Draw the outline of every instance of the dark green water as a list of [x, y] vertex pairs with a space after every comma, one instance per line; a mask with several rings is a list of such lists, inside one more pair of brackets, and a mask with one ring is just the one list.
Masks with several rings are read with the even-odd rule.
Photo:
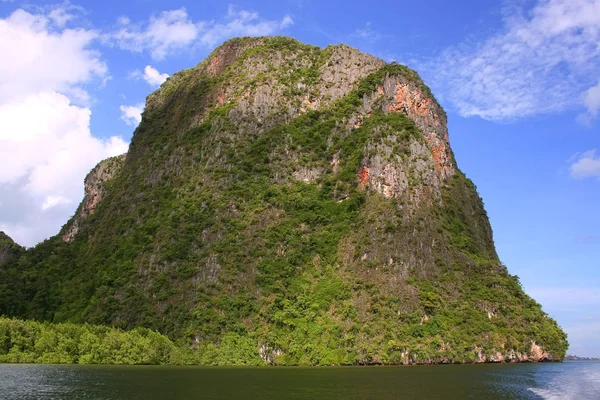
[[560, 364], [484, 365], [409, 366], [405, 367], [281, 368], [225, 368], [129, 366], [27, 365], [0, 365], [0, 398], [7, 399], [50, 398], [71, 399], [324, 399], [557, 399], [600, 399], [600, 363], [566, 362]]

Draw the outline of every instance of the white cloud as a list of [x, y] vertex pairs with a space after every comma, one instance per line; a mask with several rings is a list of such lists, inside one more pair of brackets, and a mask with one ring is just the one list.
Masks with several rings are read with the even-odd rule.
[[117, 24], [120, 25], [128, 25], [130, 23], [130, 19], [126, 16], [119, 16], [117, 19]]
[[355, 30], [351, 37], [370, 42], [374, 42], [382, 38], [384, 36], [379, 33], [373, 30], [369, 21], [363, 28], [359, 28]]
[[279, 21], [262, 20], [257, 12], [252, 12], [244, 10], [238, 10], [233, 6], [229, 5], [228, 12], [224, 22], [216, 23], [212, 21], [201, 22], [202, 27], [200, 37], [200, 43], [207, 47], [212, 47], [229, 38], [237, 36], [260, 36], [269, 35], [293, 25], [293, 20], [288, 14]]
[[586, 91], [583, 95], [583, 103], [586, 108], [586, 112], [579, 114], [577, 118], [579, 122], [586, 126], [590, 126], [600, 110], [600, 81], [596, 86], [592, 87]]
[[[45, 91], [56, 91], [72, 95], [76, 95], [78, 99], [85, 101], [87, 94], [80, 86], [96, 78], [103, 78], [107, 72], [107, 65], [101, 60], [98, 52], [90, 48], [91, 43], [99, 37], [95, 31], [80, 29], [60, 29], [49, 16], [41, 14], [32, 14], [20, 9], [5, 19], [0, 19], [0, 50], [3, 60], [0, 64], [0, 104], [19, 96], [34, 92]], [[68, 12], [63, 9], [62, 13]]]
[[101, 88], [105, 88], [110, 80], [112, 80], [112, 76], [108, 75], [102, 79], [101, 85], [100, 83], [99, 87]]
[[83, 180], [86, 174], [101, 159], [126, 152], [128, 144], [118, 137], [102, 140], [92, 137], [89, 127], [91, 110], [72, 105], [67, 97], [54, 91], [31, 95], [21, 100], [0, 105], [0, 202], [9, 205], [0, 209], [0, 228], [21, 244], [30, 246], [49, 236], [57, 233], [61, 225], [65, 223], [83, 197]]
[[103, 140], [93, 137], [89, 129], [91, 110], [81, 105], [73, 104], [73, 99], [83, 104], [89, 97], [84, 85], [96, 81], [102, 82], [107, 76], [107, 69], [98, 52], [90, 47], [99, 37], [95, 31], [78, 28], [64, 28], [77, 19], [73, 13], [81, 10], [66, 4], [33, 14], [20, 9], [0, 21], [0, 52], [3, 56], [0, 65], [0, 204], [0, 228], [21, 244], [30, 246], [56, 233], [73, 213], [83, 196], [83, 179], [92, 167], [103, 158], [125, 152], [128, 145], [118, 137]]
[[279, 29], [284, 29], [286, 28], [294, 25], [294, 22], [291, 16], [287, 15], [285, 15], [279, 24]]
[[570, 173], [572, 177], [577, 179], [594, 178], [600, 179], [600, 156], [596, 156], [596, 149], [593, 149], [580, 154], [577, 154], [573, 157], [574, 161], [570, 167]]
[[197, 37], [199, 27], [190, 20], [185, 9], [183, 8], [177, 10], [165, 11], [156, 16], [152, 16], [148, 24], [131, 24], [127, 17], [120, 17], [118, 22], [121, 26], [117, 31], [110, 34], [108, 38], [116, 41], [119, 47], [130, 51], [139, 52], [146, 50], [150, 51], [152, 58], [159, 60], [164, 59], [168, 54], [186, 47]]
[[83, 13], [85, 10], [80, 6], [74, 5], [67, 2], [63, 2], [60, 6], [50, 6], [48, 14], [48, 18], [53, 21], [56, 26], [60, 27], [64, 27], [67, 23], [76, 19], [77, 17], [76, 13]]
[[234, 6], [229, 6], [227, 16], [220, 22], [209, 20], [192, 21], [184, 8], [162, 12], [151, 17], [147, 23], [133, 23], [126, 17], [118, 17], [118, 27], [114, 32], [107, 34], [104, 38], [107, 43], [114, 43], [121, 48], [135, 52], [149, 51], [153, 59], [162, 60], [170, 54], [180, 51], [197, 43], [206, 47], [212, 47], [229, 38], [236, 36], [254, 36], [269, 35], [293, 25], [292, 17], [286, 15], [280, 21], [262, 20], [258, 13], [244, 10], [236, 10]]
[[139, 104], [132, 106], [120, 105], [121, 115], [120, 119], [124, 121], [128, 125], [136, 127], [141, 121], [141, 115], [144, 108], [144, 104]]
[[71, 200], [61, 195], [57, 196], [47, 196], [44, 202], [41, 207], [42, 211], [44, 211], [59, 205], [66, 204], [70, 204]]
[[[481, 41], [471, 42], [449, 49], [437, 60], [430, 77], [463, 116], [478, 116], [491, 120], [509, 120], [539, 114], [557, 112], [583, 105], [581, 94], [598, 82], [600, 57], [600, 0], [538, 0], [536, 5], [527, 13], [514, 11], [505, 17], [503, 31]], [[583, 101], [588, 108], [597, 111], [597, 93], [593, 90]]]
[[143, 75], [140, 69], [135, 69], [131, 71], [130, 71], [127, 76], [128, 79], [137, 80], [141, 79]]
[[143, 79], [151, 86], [157, 87], [164, 83], [169, 76], [169, 74], [165, 73], [161, 73], [156, 69], [150, 65], [147, 65], [144, 69]]

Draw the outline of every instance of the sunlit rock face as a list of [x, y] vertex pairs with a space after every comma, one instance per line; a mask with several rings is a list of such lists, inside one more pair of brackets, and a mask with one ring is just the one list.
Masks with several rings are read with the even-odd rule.
[[121, 171], [125, 158], [125, 153], [123, 155], [107, 159], [100, 162], [86, 177], [84, 181], [84, 198], [75, 215], [67, 225], [62, 230], [62, 239], [66, 242], [71, 242], [75, 237], [79, 231], [80, 224], [87, 219], [90, 215], [94, 214], [97, 205], [101, 202], [106, 190], [106, 184]]

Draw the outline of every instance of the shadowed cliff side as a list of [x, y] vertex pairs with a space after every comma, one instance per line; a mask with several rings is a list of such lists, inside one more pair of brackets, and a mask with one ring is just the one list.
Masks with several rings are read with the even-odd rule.
[[18, 258], [24, 250], [22, 247], [17, 244], [7, 235], [4, 232], [0, 231], [0, 269], [4, 265]]

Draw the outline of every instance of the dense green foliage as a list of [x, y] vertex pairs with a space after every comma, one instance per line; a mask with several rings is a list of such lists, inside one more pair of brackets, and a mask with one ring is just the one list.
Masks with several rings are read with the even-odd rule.
[[256, 343], [232, 333], [224, 336], [218, 346], [211, 345], [203, 346], [201, 350], [176, 346], [169, 338], [154, 331], [144, 328], [138, 328], [128, 331], [98, 325], [63, 323], [56, 324], [5, 318], [0, 318], [0, 363], [41, 363], [64, 364], [111, 364], [134, 365], [181, 365], [185, 364], [220, 365], [264, 365], [258, 354]]
[[73, 324], [69, 323], [53, 324], [4, 318], [0, 318], [0, 362], [17, 363], [116, 364], [167, 364], [180, 362], [181, 357], [173, 343], [166, 337], [156, 332], [147, 329], [139, 328], [126, 332], [118, 329], [84, 324]]
[[0, 231], [0, 269], [5, 264], [17, 258], [21, 255], [24, 250], [21, 246], [17, 245], [11, 238], [7, 236], [4, 232]]
[[[365, 100], [387, 76], [402, 76], [428, 91], [414, 71], [393, 63], [366, 75], [348, 94], [320, 109], [289, 117], [287, 108], [264, 122], [236, 115], [234, 103], [219, 104], [215, 99], [224, 87], [234, 87], [241, 93], [260, 85], [263, 79], [277, 80], [286, 101], [291, 102], [311, 92], [320, 78], [319, 68], [327, 62], [331, 49], [320, 50], [286, 38], [276, 38], [247, 49], [217, 77], [198, 72], [206, 65], [177, 74], [158, 91], [161, 107], [149, 108], [135, 134], [123, 170], [107, 184], [107, 193], [94, 214], [86, 220], [72, 244], [53, 237], [0, 268], [0, 314], [47, 321], [108, 325], [132, 331], [65, 324], [52, 325], [3, 320], [5, 325], [31, 324], [56, 335], [64, 330], [89, 331], [93, 335], [117, 335], [137, 349], [144, 340], [172, 346], [160, 363], [198, 363], [211, 365], [409, 363], [478, 361], [480, 355], [527, 353], [533, 340], [556, 358], [563, 358], [567, 344], [565, 334], [522, 289], [516, 277], [509, 275], [497, 258], [487, 216], [474, 186], [459, 170], [439, 186], [439, 194], [418, 202], [410, 195], [424, 189], [414, 166], [423, 161], [413, 154], [413, 148], [428, 146], [417, 126], [404, 113], [388, 113], [382, 105], [357, 125], [349, 123]], [[387, 161], [407, 166], [409, 194], [389, 199], [358, 184], [358, 174], [365, 159], [379, 154], [388, 148]], [[282, 54], [291, 63], [245, 80], [240, 71]], [[43, 360], [34, 350], [16, 350], [31, 357], [14, 360]], [[291, 178], [307, 171], [315, 171], [309, 180]], [[115, 362], [118, 352], [97, 362]], [[244, 38], [230, 45], [245, 46]]]

